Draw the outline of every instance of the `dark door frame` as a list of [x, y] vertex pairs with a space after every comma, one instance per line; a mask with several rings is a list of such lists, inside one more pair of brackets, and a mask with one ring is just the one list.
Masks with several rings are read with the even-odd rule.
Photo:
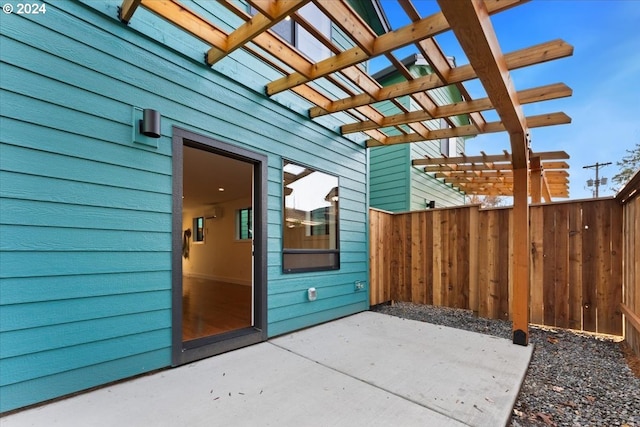
[[[267, 156], [188, 131], [174, 126], [172, 144], [173, 159], [172, 254], [172, 365], [176, 366], [267, 340], [267, 284], [266, 275], [267, 221]], [[182, 294], [182, 250], [183, 166], [183, 145], [200, 149], [238, 160], [253, 164], [254, 176], [253, 209], [253, 310], [254, 326], [213, 336], [200, 338], [189, 342], [182, 342], [182, 313], [183, 309]]]

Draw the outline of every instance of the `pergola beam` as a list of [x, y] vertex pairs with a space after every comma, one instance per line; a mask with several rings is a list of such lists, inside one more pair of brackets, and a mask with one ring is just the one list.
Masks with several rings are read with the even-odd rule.
[[222, 50], [226, 47], [227, 34], [194, 12], [183, 6], [173, 1], [142, 0], [141, 5], [150, 11], [164, 18], [173, 24], [212, 46]]
[[[508, 130], [501, 121], [487, 123], [481, 132], [473, 125], [467, 125], [449, 129], [441, 129], [429, 131], [427, 135], [412, 133], [407, 135], [393, 136], [367, 141], [367, 146], [370, 147], [382, 145], [388, 145], [418, 142], [432, 140], [437, 140], [447, 138], [469, 136], [474, 136], [485, 133], [503, 132]], [[527, 117], [526, 120], [529, 128], [533, 128], [563, 124], [567, 124], [572, 121], [566, 114], [558, 112], [553, 113]]]
[[[437, 75], [431, 74], [411, 81], [398, 83], [382, 88], [374, 97], [368, 96], [358, 96], [345, 98], [333, 101], [327, 106], [310, 108], [309, 113], [312, 118], [327, 114], [335, 113], [377, 101], [389, 100], [393, 98], [439, 88], [447, 85], [440, 80]], [[503, 55], [508, 69], [512, 70], [570, 56], [573, 52], [573, 47], [562, 40], [556, 40]], [[459, 83], [477, 78], [477, 75], [472, 66], [468, 64], [458, 67], [452, 68], [448, 76], [448, 84]]]
[[[511, 163], [512, 159], [511, 155], [507, 151], [503, 154], [493, 155], [469, 156], [434, 158], [415, 159], [411, 162], [413, 166], [428, 165], [457, 164], [482, 163], [491, 162], [507, 162]], [[536, 152], [532, 154], [532, 157], [538, 157], [542, 160], [552, 160], [569, 159], [569, 155], [563, 151], [554, 151], [550, 152]]]
[[[445, 171], [435, 172], [434, 175], [437, 178], [466, 179], [473, 178], [481, 182], [484, 180], [490, 181], [491, 180], [504, 180], [508, 181], [513, 179], [513, 171]], [[556, 172], [547, 172], [549, 180], [550, 180], [556, 183], [568, 183], [567, 177], [570, 175], [565, 171], [558, 171]], [[532, 167], [532, 173], [534, 170]]]
[[[341, 126], [341, 132], [345, 134], [411, 123], [421, 121], [425, 121], [459, 115], [490, 110], [494, 108], [489, 98], [476, 99], [478, 100], [460, 102], [436, 107], [432, 112], [421, 111], [417, 111], [389, 116], [385, 117], [379, 124], [372, 121], [364, 121]], [[526, 104], [555, 99], [571, 96], [572, 90], [562, 82], [550, 85], [524, 90], [516, 93], [521, 104]]]
[[119, 9], [119, 18], [123, 23], [128, 24], [140, 4], [142, 0], [123, 0], [123, 1]]
[[[459, 163], [449, 164], [436, 163], [425, 166], [424, 171], [428, 173], [434, 173], [444, 171], [511, 171], [513, 168], [511, 163], [493, 163], [488, 165], [477, 163], [465, 164]], [[565, 162], [541, 162], [542, 168], [548, 172], [554, 172], [557, 170], [564, 170], [569, 168], [569, 165]], [[565, 165], [563, 166], [553, 167], [553, 165]], [[416, 159], [418, 162], [424, 159]], [[459, 158], [451, 158], [455, 160]]]
[[438, 0], [439, 6], [450, 24], [471, 65], [476, 72], [501, 120], [506, 131], [511, 135], [518, 134], [523, 138], [512, 138], [512, 152], [514, 168], [528, 168], [528, 149], [526, 141], [528, 131], [524, 116], [515, 90], [509, 75], [507, 66], [491, 23], [488, 11], [481, 0], [460, 0], [452, 1]]
[[374, 46], [377, 36], [373, 31], [353, 9], [346, 3], [333, 0], [316, 0], [317, 7], [329, 17], [341, 30], [350, 35], [353, 41], [369, 56], [373, 53]]

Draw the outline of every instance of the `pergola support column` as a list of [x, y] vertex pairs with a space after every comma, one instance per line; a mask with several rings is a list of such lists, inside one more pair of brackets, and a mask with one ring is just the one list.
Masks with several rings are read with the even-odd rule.
[[530, 159], [531, 166], [530, 167], [530, 183], [531, 187], [530, 191], [531, 197], [531, 203], [534, 204], [541, 203], [542, 199], [542, 172], [541, 159], [538, 155]]
[[[530, 313], [529, 308], [530, 296], [529, 281], [530, 277], [529, 252], [530, 245], [529, 224], [529, 202], [528, 191], [529, 177], [528, 162], [525, 162], [524, 166], [514, 167], [513, 173], [514, 177], [514, 193], [513, 226], [514, 237], [513, 242], [513, 258], [512, 262], [513, 280], [512, 318], [513, 344], [527, 346], [529, 341], [529, 327]], [[514, 133], [511, 137], [513, 146], [514, 138], [525, 137]]]

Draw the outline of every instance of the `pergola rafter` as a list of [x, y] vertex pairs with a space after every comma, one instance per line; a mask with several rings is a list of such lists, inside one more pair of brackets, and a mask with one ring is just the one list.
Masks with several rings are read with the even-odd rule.
[[[131, 22], [138, 8], [142, 7], [185, 31], [209, 46], [203, 54], [206, 64], [213, 66], [238, 49], [243, 49], [281, 73], [281, 77], [265, 84], [264, 92], [270, 96], [289, 90], [309, 102], [310, 118], [339, 113], [344, 124], [340, 130], [342, 134], [364, 133], [368, 147], [472, 136], [494, 132], [508, 132], [512, 151], [500, 159], [489, 156], [468, 164], [460, 162], [423, 163], [427, 171], [471, 193], [496, 194], [509, 190], [514, 197], [514, 224], [516, 230], [528, 228], [528, 197], [535, 199], [568, 196], [566, 177], [562, 172], [568, 168], [562, 157], [547, 158], [530, 150], [529, 128], [570, 123], [571, 119], [564, 113], [544, 113], [526, 118], [520, 105], [571, 96], [571, 89], [559, 83], [517, 91], [508, 71], [572, 55], [574, 49], [562, 40], [555, 40], [506, 54], [502, 53], [489, 16], [526, 2], [526, 0], [437, 0], [441, 11], [422, 17], [411, 0], [397, 0], [411, 23], [391, 31], [377, 33], [352, 9], [347, 0], [248, 0], [252, 10], [233, 0], [220, 0], [220, 4], [237, 16], [237, 22], [223, 28], [175, 0], [123, 0], [118, 15], [124, 23]], [[514, 342], [528, 343], [528, 287], [528, 242], [522, 238], [514, 249], [513, 265], [514, 279]], [[293, 19], [330, 52], [332, 56], [315, 62], [274, 33], [271, 28], [286, 19]], [[383, 55], [406, 81], [383, 87], [365, 71], [362, 62]], [[348, 39], [339, 46], [312, 26], [298, 11], [311, 3]], [[430, 66], [432, 73], [424, 76], [414, 76], [395, 55], [395, 50], [412, 45]], [[454, 33], [469, 62], [459, 66], [452, 64], [437, 44], [435, 37], [447, 31]], [[430, 91], [454, 85], [463, 101], [446, 105], [438, 105]], [[466, 81], [479, 79], [487, 96], [474, 101], [465, 87]], [[499, 121], [487, 122], [482, 113], [493, 110], [498, 113]], [[393, 111], [387, 115], [378, 108], [382, 101], [390, 102]], [[410, 109], [401, 97], [413, 98]], [[470, 119], [461, 123], [457, 118], [462, 114]], [[447, 126], [438, 126], [439, 120]]]

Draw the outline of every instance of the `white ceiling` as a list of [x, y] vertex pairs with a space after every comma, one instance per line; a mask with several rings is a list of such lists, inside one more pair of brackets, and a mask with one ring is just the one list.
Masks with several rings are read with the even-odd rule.
[[[252, 193], [252, 176], [253, 168], [252, 164], [195, 148], [185, 146], [183, 153], [183, 209], [189, 210], [204, 206], [224, 203], [236, 199], [250, 197]], [[219, 188], [224, 188], [224, 191], [219, 191]]]

